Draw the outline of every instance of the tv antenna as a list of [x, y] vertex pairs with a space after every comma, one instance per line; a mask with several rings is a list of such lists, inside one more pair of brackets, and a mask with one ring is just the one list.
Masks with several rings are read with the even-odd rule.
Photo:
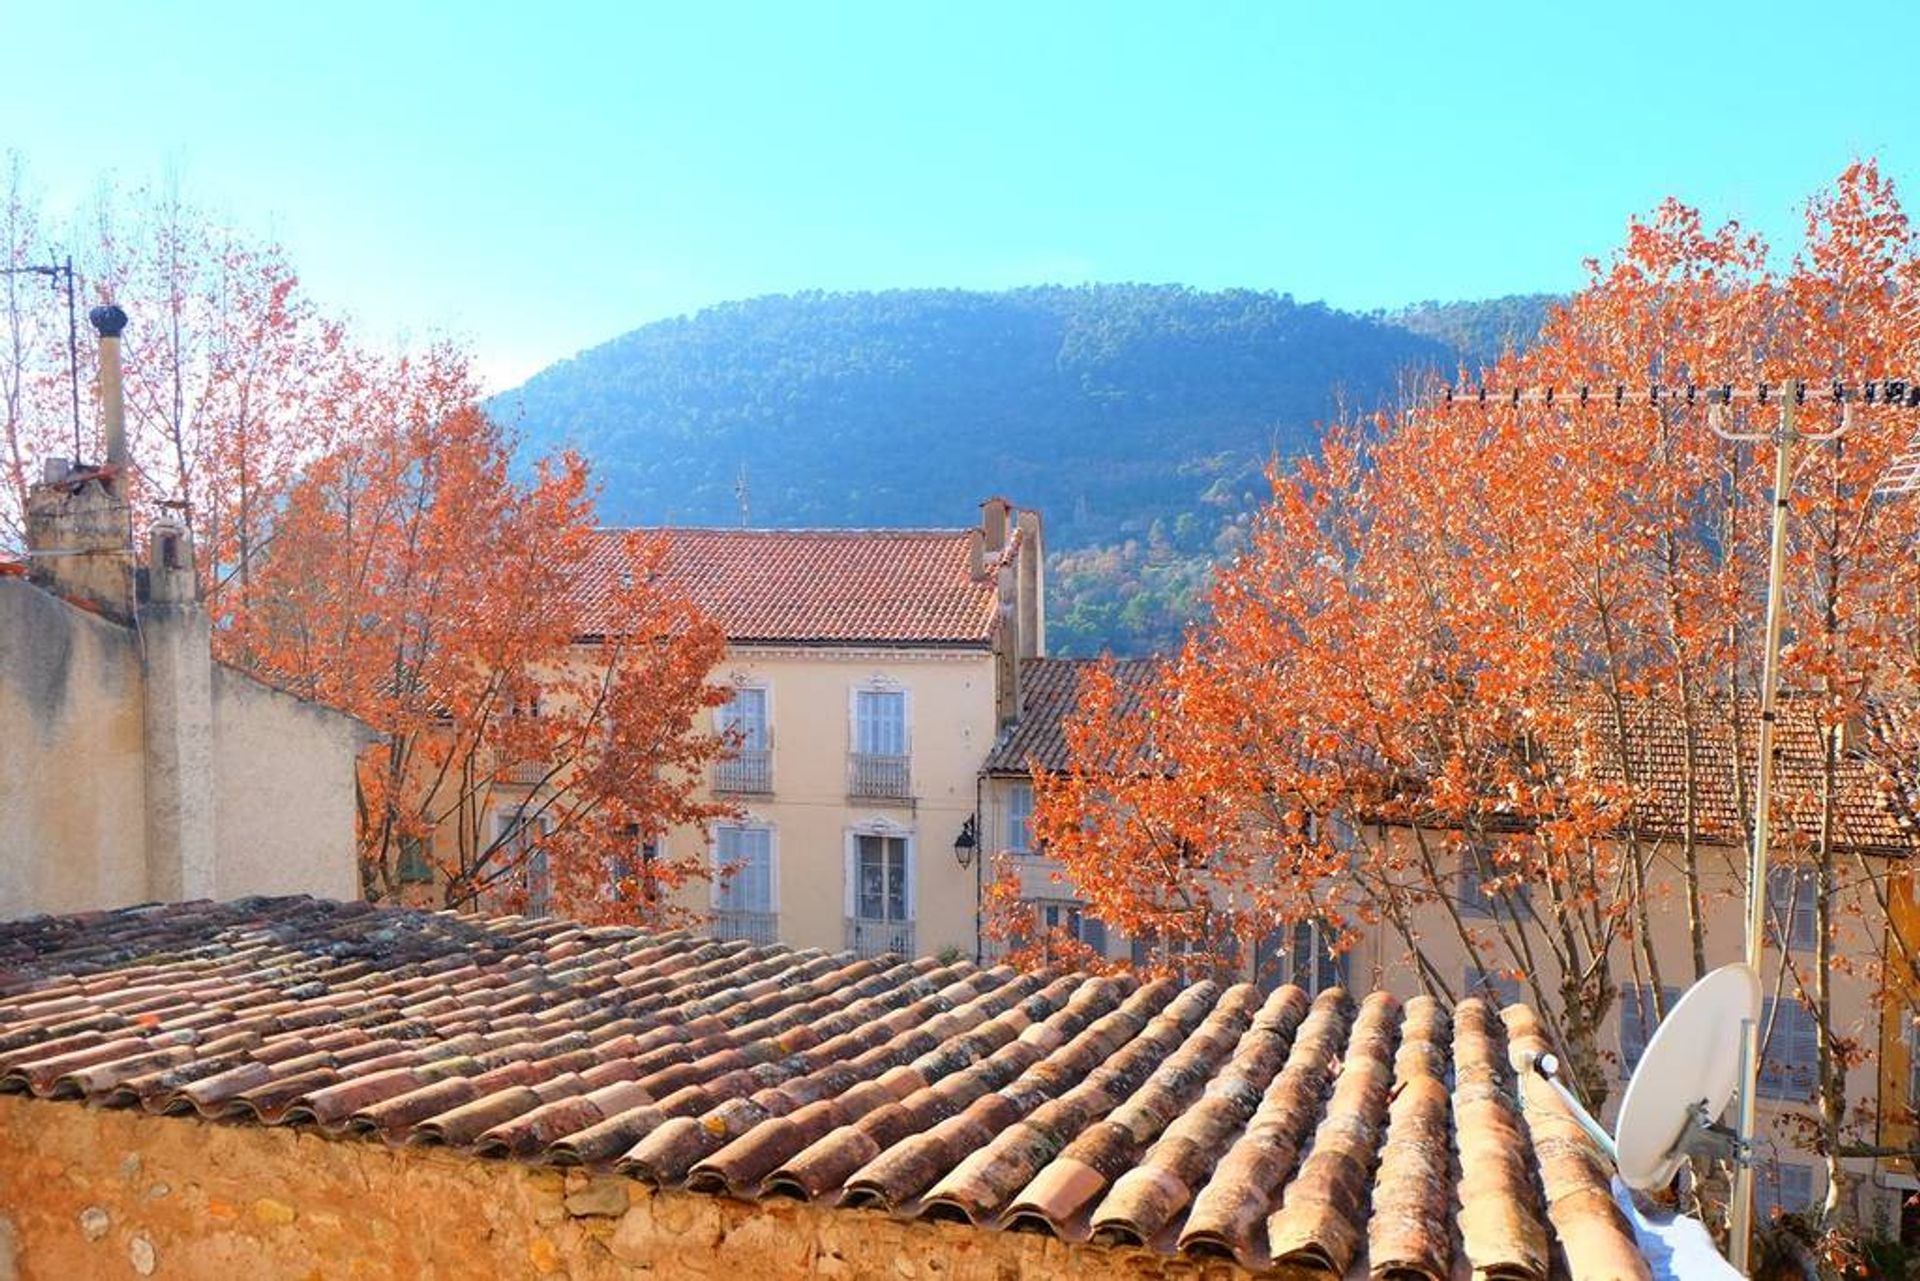
[[0, 268], [0, 276], [39, 275], [48, 277], [51, 286], [57, 290], [64, 281], [69, 323], [69, 368], [75, 465], [79, 462], [82, 449], [82, 435], [79, 397], [77, 323], [74, 268], [70, 253], [63, 261], [40, 265], [28, 265]]
[[740, 527], [747, 528], [750, 523], [750, 509], [747, 464], [742, 462], [738, 469], [735, 487], [735, 492], [738, 508]]
[[[1752, 844], [1748, 878], [1745, 966], [1757, 988], [1764, 960], [1776, 717], [1788, 523], [1796, 445], [1834, 440], [1852, 429], [1855, 405], [1920, 409], [1920, 379], [1880, 379], [1851, 384], [1838, 380], [1811, 383], [1793, 378], [1779, 383], [1629, 386], [1623, 383], [1495, 390], [1482, 386], [1443, 389], [1444, 405], [1473, 404], [1480, 406], [1560, 405], [1563, 409], [1631, 405], [1706, 407], [1710, 429], [1723, 439], [1739, 442], [1771, 442], [1774, 452], [1774, 476]], [[1757, 1126], [1757, 1082], [1760, 1058], [1758, 1018], [1738, 1021], [1739, 1052], [1731, 1057], [1739, 1073], [1739, 1119], [1735, 1133], [1741, 1145], [1750, 1145]], [[1730, 1262], [1743, 1274], [1749, 1271], [1753, 1218], [1753, 1169], [1742, 1147], [1735, 1158], [1730, 1211]], [[1920, 434], [1874, 486], [1876, 495], [1920, 490]], [[1731, 432], [1723, 426], [1724, 412], [1735, 402], [1748, 402], [1761, 412], [1778, 407], [1778, 424], [1771, 432]], [[1798, 429], [1795, 412], [1810, 400], [1840, 407], [1841, 422], [1833, 431], [1813, 433]], [[1613, 1150], [1601, 1130], [1546, 1069], [1541, 1073], [1554, 1083], [1596, 1140]], [[1695, 990], [1715, 978], [1710, 974]]]

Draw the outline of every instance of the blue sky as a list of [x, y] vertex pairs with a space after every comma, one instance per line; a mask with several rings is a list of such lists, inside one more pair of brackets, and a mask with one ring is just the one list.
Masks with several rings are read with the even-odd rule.
[[792, 290], [1130, 280], [1271, 288], [1354, 308], [1577, 286], [1584, 259], [1614, 246], [1628, 217], [1671, 193], [1791, 240], [1800, 202], [1857, 156], [1876, 155], [1910, 195], [1920, 170], [1920, 96], [1882, 51], [1912, 29], [1904, 5], [1849, 0], [1844, 27], [1788, 4], [1037, 4], [415, 4], [33, 5], [9, 13], [0, 100], [0, 147], [20, 150], [54, 205], [85, 199], [107, 171], [133, 182], [176, 171], [189, 197], [290, 247], [314, 293], [381, 336], [451, 332], [467, 338], [496, 387], [644, 322], [733, 298]]

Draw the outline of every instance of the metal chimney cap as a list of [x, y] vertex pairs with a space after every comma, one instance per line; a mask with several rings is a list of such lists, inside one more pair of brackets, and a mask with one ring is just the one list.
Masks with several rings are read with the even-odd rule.
[[92, 308], [88, 314], [89, 322], [102, 338], [119, 338], [128, 322], [128, 316], [118, 305], [108, 304]]

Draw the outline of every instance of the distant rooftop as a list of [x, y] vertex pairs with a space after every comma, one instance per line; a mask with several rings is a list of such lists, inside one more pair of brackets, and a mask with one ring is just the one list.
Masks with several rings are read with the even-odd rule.
[[[987, 758], [984, 768], [990, 774], [1027, 774], [1034, 765], [1048, 772], [1064, 772], [1071, 764], [1065, 729], [1066, 721], [1078, 707], [1080, 685], [1086, 674], [1100, 666], [1101, 660], [1085, 659], [1041, 658], [1023, 663], [1020, 676], [1020, 707], [1018, 719], [1003, 732]], [[1148, 659], [1115, 660], [1115, 674], [1125, 691], [1135, 697], [1151, 683], [1158, 660]]]
[[[970, 566], [971, 529], [881, 529], [776, 530], [669, 527], [656, 531], [670, 540], [660, 584], [690, 597], [736, 643], [849, 645], [870, 644], [985, 646], [991, 641], [997, 616], [998, 592], [992, 577], [976, 582]], [[617, 633], [620, 622], [608, 615], [621, 570], [621, 540], [630, 530], [605, 530], [599, 536], [587, 576], [579, 585], [585, 633]]]

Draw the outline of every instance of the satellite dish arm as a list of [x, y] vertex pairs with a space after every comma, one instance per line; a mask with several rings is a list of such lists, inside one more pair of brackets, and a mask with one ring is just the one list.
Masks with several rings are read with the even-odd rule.
[[1597, 1121], [1559, 1077], [1558, 1057], [1550, 1052], [1525, 1051], [1522, 1058], [1526, 1069], [1541, 1079], [1561, 1100], [1574, 1120], [1612, 1162], [1617, 1165], [1618, 1155], [1614, 1139]]

